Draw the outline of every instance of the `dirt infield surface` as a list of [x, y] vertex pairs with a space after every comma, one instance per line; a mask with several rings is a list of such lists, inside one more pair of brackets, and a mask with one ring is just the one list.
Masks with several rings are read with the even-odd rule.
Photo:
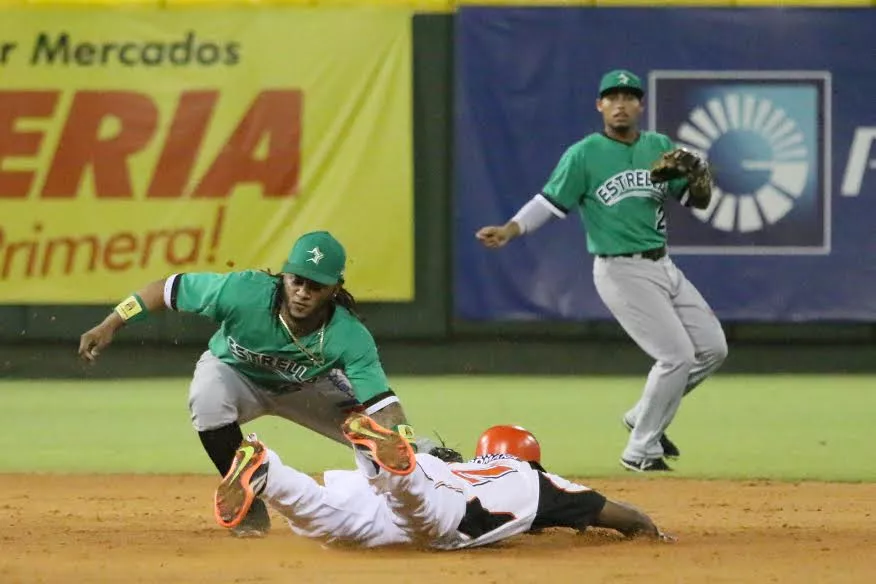
[[771, 483], [763, 482], [732, 483], [646, 478], [590, 481], [590, 485], [617, 499], [629, 501], [649, 512], [665, 530], [680, 537], [676, 545], [621, 541], [604, 531], [580, 535], [560, 530], [519, 537], [493, 548], [459, 552], [425, 552], [397, 549], [375, 551], [330, 549], [292, 535], [275, 516], [273, 533], [263, 540], [236, 540], [213, 523], [211, 501], [215, 480], [204, 476], [66, 476], [60, 475], [0, 475], [0, 583], [58, 582], [173, 582], [218, 584], [228, 582], [406, 582], [447, 584], [525, 582], [692, 582], [873, 582], [876, 551], [876, 484]]

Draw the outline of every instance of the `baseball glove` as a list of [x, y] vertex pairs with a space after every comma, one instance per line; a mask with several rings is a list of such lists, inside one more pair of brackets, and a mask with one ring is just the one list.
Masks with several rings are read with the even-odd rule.
[[656, 161], [652, 167], [650, 175], [652, 183], [660, 183], [683, 177], [693, 180], [697, 175], [702, 173], [706, 166], [704, 162], [695, 154], [682, 148], [677, 149], [663, 153], [660, 158]]
[[464, 462], [462, 454], [452, 448], [448, 447], [442, 438], [438, 436], [439, 440], [442, 440], [440, 444], [429, 438], [422, 437], [415, 440], [414, 445], [417, 452], [425, 452], [447, 463], [459, 463]]
[[463, 459], [462, 455], [454, 449], [444, 446], [434, 448], [428, 453], [431, 455], [447, 463], [462, 463]]

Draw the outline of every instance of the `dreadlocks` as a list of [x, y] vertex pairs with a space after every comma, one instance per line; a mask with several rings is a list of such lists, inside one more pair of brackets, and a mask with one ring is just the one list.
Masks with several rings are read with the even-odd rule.
[[271, 307], [271, 311], [274, 317], [278, 317], [284, 303], [284, 290], [282, 274], [274, 274], [270, 269], [262, 270], [262, 271], [275, 279], [275, 289]]
[[349, 311], [354, 317], [361, 321], [362, 317], [358, 311], [358, 305], [353, 295], [341, 284], [333, 299], [334, 303], [343, 307]]

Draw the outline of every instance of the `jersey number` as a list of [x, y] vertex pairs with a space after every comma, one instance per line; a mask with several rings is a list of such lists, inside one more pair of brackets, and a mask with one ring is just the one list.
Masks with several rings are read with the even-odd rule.
[[656, 216], [656, 230], [661, 233], [665, 233], [666, 229], [666, 224], [665, 211], [662, 205], [657, 209]]
[[462, 470], [462, 469], [451, 470], [453, 474], [469, 483], [473, 486], [477, 486], [485, 484], [511, 473], [517, 472], [515, 468], [504, 465], [496, 465], [483, 468]]

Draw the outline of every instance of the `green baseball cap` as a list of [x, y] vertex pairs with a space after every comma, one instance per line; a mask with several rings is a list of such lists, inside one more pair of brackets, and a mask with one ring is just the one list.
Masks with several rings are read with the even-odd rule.
[[293, 274], [326, 285], [334, 285], [343, 281], [346, 258], [345, 247], [327, 231], [317, 231], [302, 235], [295, 243], [283, 267], [283, 272]]
[[626, 90], [636, 95], [641, 98], [644, 94], [640, 78], [628, 70], [618, 69], [604, 74], [601, 80], [599, 88], [599, 95], [602, 96], [606, 93], [613, 90]]

